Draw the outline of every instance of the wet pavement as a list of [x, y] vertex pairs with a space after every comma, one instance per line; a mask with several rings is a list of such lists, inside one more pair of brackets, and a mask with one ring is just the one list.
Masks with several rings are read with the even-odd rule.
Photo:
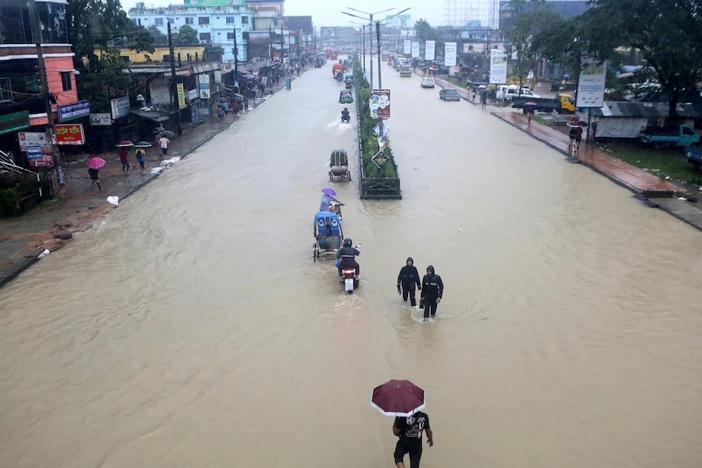
[[[108, 162], [100, 171], [101, 191], [93, 188], [87, 172], [86, 161], [91, 155], [87, 154], [64, 161], [64, 169], [67, 196], [63, 199], [57, 199], [43, 202], [39, 206], [19, 217], [0, 219], [0, 288], [38, 260], [44, 250], [52, 252], [62, 247], [72, 238], [72, 234], [87, 231], [98, 220], [116, 206], [107, 202], [107, 197], [117, 197], [120, 202], [140, 188], [157, 178], [161, 172], [169, 167], [164, 161], [173, 158], [174, 163], [191, 153], [265, 102], [270, 96], [257, 98], [255, 104], [250, 104], [248, 111], [240, 111], [236, 117], [231, 113], [220, 122], [215, 118], [193, 127], [184, 128], [181, 136], [172, 140], [167, 157], [162, 158], [156, 146], [146, 149], [145, 166], [143, 174], [133, 154], [133, 149], [128, 150], [131, 167], [127, 175], [123, 174], [117, 151], [98, 155]], [[274, 94], [284, 88], [284, 79], [274, 89]]]

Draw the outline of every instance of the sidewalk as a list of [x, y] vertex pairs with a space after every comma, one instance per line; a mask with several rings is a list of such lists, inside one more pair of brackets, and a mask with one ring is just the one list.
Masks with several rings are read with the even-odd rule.
[[[143, 176], [131, 150], [129, 157], [131, 168], [128, 176], [123, 175], [117, 151], [99, 155], [107, 161], [107, 165], [100, 171], [101, 192], [93, 194], [86, 166], [88, 155], [76, 160], [65, 161], [64, 167], [67, 195], [64, 199], [44, 202], [33, 210], [17, 218], [0, 219], [0, 288], [38, 260], [39, 255], [45, 250], [54, 251], [65, 245], [72, 238], [72, 234], [90, 229], [95, 222], [116, 207], [105, 200], [109, 196], [118, 196], [120, 201], [158, 177], [160, 173], [151, 173], [151, 169], [160, 166], [161, 159], [155, 146], [146, 150], [146, 167]], [[167, 158], [184, 158], [222, 131], [246, 116], [247, 112], [239, 112], [239, 116], [228, 115], [220, 122], [215, 118], [196, 126], [184, 130], [182, 135], [172, 141]], [[256, 99], [256, 104], [249, 107], [249, 112], [254, 111], [270, 97]], [[274, 94], [286, 87], [282, 79], [283, 84], [274, 88]]]
[[590, 145], [582, 142], [577, 153], [572, 156], [568, 154], [569, 136], [551, 127], [540, 124], [534, 120], [529, 124], [526, 116], [517, 112], [498, 112], [492, 111], [492, 115], [523, 131], [554, 149], [564, 154], [573, 160], [582, 164], [607, 177], [611, 180], [627, 188], [646, 201], [647, 205], [660, 208], [702, 231], [702, 199], [699, 195], [699, 188], [680, 182], [674, 182], [663, 179], [644, 170], [633, 166], [600, 150], [594, 145]]

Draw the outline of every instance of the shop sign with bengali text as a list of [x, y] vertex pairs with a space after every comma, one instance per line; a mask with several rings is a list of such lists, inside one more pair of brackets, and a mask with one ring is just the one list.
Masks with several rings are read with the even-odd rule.
[[502, 84], [506, 83], [507, 75], [507, 57], [505, 52], [497, 49], [490, 49], [490, 62], [489, 83], [494, 84]]
[[110, 100], [112, 118], [117, 119], [128, 116], [130, 112], [130, 102], [127, 96], [114, 99]]
[[[31, 167], [54, 167], [53, 150], [53, 146], [43, 146], [41, 147], [32, 147], [33, 149], [31, 151], [32, 156], [30, 158], [30, 153], [28, 150], [28, 160]], [[37, 149], [39, 150], [37, 153]]]
[[81, 145], [85, 144], [85, 138], [82, 124], [56, 124], [55, 129], [56, 145]]
[[426, 41], [425, 44], [425, 60], [429, 61], [433, 61], [435, 58], [435, 41]]
[[370, 117], [374, 119], [381, 118], [386, 119], [390, 118], [390, 89], [373, 89], [371, 93], [369, 100]]
[[22, 112], [17, 112], [0, 116], [0, 135], [11, 132], [30, 127], [29, 111], [20, 111]]
[[112, 122], [111, 113], [90, 113], [90, 126], [111, 126]]
[[26, 151], [28, 147], [36, 147], [51, 146], [51, 141], [47, 133], [43, 132], [18, 132], [18, 137], [20, 149], [23, 151]]
[[79, 101], [79, 102], [62, 106], [58, 106], [58, 114], [59, 122], [64, 122], [75, 119], [88, 116], [90, 115], [90, 105], [89, 101]]
[[447, 67], [451, 67], [456, 66], [457, 62], [457, 42], [445, 42], [445, 61], [444, 65]]
[[187, 106], [185, 96], [184, 86], [183, 83], [177, 83], [176, 86], [177, 90], [178, 102], [178, 108], [181, 109], [185, 109]]

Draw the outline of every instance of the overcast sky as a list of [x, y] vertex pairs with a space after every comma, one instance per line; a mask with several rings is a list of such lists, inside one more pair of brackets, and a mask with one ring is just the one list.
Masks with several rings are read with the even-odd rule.
[[[343, 0], [339, 1], [333, 0], [286, 0], [285, 5], [285, 15], [296, 16], [312, 16], [314, 26], [352, 26], [348, 22], [357, 20], [340, 13], [341, 10], [350, 11], [345, 7], [350, 6], [356, 9], [372, 13], [395, 7], [393, 11], [380, 14], [380, 19], [393, 12], [398, 12], [408, 7], [413, 7], [407, 13], [412, 15], [412, 24], [420, 18], [425, 18], [433, 27], [442, 24], [443, 12], [443, 2], [438, 0]], [[182, 0], [145, 0], [147, 7], [167, 6], [171, 4], [183, 4]], [[122, 0], [121, 3], [125, 10], [134, 7], [138, 0]]]

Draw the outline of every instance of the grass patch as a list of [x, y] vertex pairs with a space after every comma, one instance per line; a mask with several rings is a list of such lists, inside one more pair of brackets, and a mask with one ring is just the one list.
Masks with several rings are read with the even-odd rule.
[[659, 149], [649, 148], [644, 146], [637, 142], [615, 142], [617, 143], [598, 144], [599, 149], [636, 167], [644, 169], [662, 178], [670, 177], [671, 179], [680, 180], [684, 182], [690, 182], [695, 176], [695, 172], [692, 164], [688, 163], [686, 157], [682, 148]]

